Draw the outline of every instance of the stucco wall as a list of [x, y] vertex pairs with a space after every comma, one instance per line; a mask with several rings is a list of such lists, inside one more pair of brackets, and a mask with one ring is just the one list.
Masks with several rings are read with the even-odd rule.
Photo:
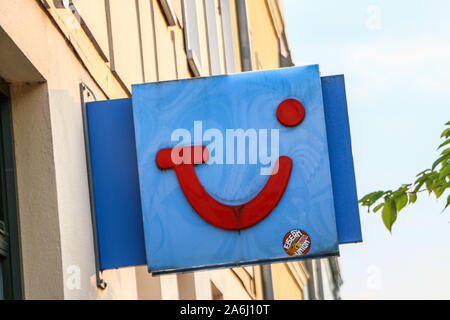
[[287, 264], [281, 263], [283, 264], [272, 264], [272, 274], [273, 282], [274, 296], [276, 300], [303, 300], [303, 292], [297, 281], [296, 282], [292, 273], [288, 268]]
[[256, 70], [279, 68], [279, 60], [278, 37], [274, 26], [271, 22], [271, 15], [266, 0], [247, 0], [248, 16], [250, 28], [249, 27], [252, 53], [252, 58], [253, 68]]
[[53, 163], [53, 151], [50, 112], [48, 106], [47, 84], [16, 84], [11, 86], [12, 115], [16, 165], [19, 218], [20, 224], [23, 267], [24, 293], [26, 299], [44, 298], [59, 299], [64, 298], [63, 275], [61, 240], [59, 230], [59, 221], [57, 204], [55, 170]]

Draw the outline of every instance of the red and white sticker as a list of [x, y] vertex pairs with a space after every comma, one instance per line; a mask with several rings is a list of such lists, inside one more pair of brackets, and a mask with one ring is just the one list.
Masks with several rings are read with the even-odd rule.
[[283, 243], [283, 247], [287, 254], [291, 256], [298, 256], [305, 255], [309, 252], [311, 245], [311, 239], [307, 233], [299, 229], [295, 229], [287, 233], [284, 238]]

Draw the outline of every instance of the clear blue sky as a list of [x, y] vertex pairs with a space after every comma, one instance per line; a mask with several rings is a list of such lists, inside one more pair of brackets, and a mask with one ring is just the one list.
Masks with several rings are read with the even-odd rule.
[[[320, 64], [322, 75], [345, 74], [358, 192], [360, 196], [381, 189], [390, 189], [413, 180], [417, 173], [429, 167], [437, 157], [436, 149], [440, 142], [439, 137], [446, 122], [450, 120], [450, 1], [446, 0], [407, 0], [386, 1], [346, 0], [342, 1], [328, 0], [307, 1], [303, 0], [286, 0], [288, 34], [295, 65]], [[361, 209], [364, 243], [342, 246], [340, 261], [344, 283], [341, 296], [345, 299], [450, 298], [450, 209], [441, 214], [445, 201], [436, 201], [434, 197], [428, 198], [423, 193], [415, 205], [401, 212], [391, 235], [385, 228], [379, 215], [367, 214], [367, 210]]]

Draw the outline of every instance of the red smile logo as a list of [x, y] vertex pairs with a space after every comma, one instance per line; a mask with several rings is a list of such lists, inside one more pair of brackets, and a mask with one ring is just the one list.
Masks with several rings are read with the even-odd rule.
[[[228, 230], [239, 230], [251, 227], [260, 222], [270, 214], [280, 201], [289, 182], [293, 164], [291, 159], [286, 156], [279, 157], [276, 163], [272, 174], [264, 187], [258, 195], [247, 203], [236, 205], [228, 205], [216, 200], [206, 191], [198, 178], [193, 165], [208, 162], [209, 156], [207, 148], [203, 146], [192, 146], [190, 147], [162, 149], [157, 154], [156, 160], [159, 169], [175, 169], [177, 178], [185, 196], [192, 207], [207, 222], [217, 227]], [[287, 99], [280, 104], [277, 110], [277, 118], [285, 126], [292, 127], [301, 123], [305, 116], [305, 109], [299, 101], [294, 99]], [[186, 160], [174, 162], [172, 157], [174, 153]]]

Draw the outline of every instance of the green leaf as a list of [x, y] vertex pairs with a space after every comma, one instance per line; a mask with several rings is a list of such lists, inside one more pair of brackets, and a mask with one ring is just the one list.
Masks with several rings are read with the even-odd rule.
[[448, 149], [443, 150], [441, 154], [442, 155], [446, 155], [450, 153], [450, 148], [446, 148]]
[[382, 218], [385, 225], [388, 230], [392, 233], [392, 227], [395, 222], [397, 219], [397, 212], [395, 203], [392, 199], [388, 198], [387, 197], [382, 213]]
[[431, 194], [432, 193], [435, 182], [434, 178], [431, 176], [425, 181], [426, 187], [426, 188], [429, 194]]
[[409, 203], [413, 204], [414, 203], [417, 201], [417, 194], [415, 193], [411, 193], [409, 196]]
[[448, 129], [444, 130], [441, 136], [442, 139], [444, 137], [447, 138], [450, 136], [450, 128], [446, 128]]
[[420, 191], [421, 188], [425, 182], [426, 181], [421, 181], [421, 182], [417, 184], [414, 190], [414, 192], [416, 192]]
[[408, 203], [408, 197], [406, 193], [401, 194], [399, 197], [395, 199], [396, 208], [397, 212], [400, 212]]
[[443, 184], [446, 182], [439, 179], [439, 174], [437, 171], [434, 176], [433, 174], [431, 186], [431, 190], [432, 189], [443, 186]]
[[379, 198], [380, 195], [384, 194], [384, 191], [376, 191], [378, 192], [374, 192], [370, 194], [367, 196], [366, 196], [369, 201], [375, 198]]
[[364, 203], [370, 200], [371, 198], [379, 193], [381, 193], [384, 191], [375, 191], [377, 192], [373, 192], [366, 195], [361, 199], [359, 201], [360, 203]]
[[443, 211], [445, 211], [450, 205], [450, 194], [447, 199], [447, 203]]
[[418, 174], [417, 174], [416, 178], [417, 177], [421, 176], [429, 172], [431, 172], [431, 169], [427, 169], [423, 171]]
[[368, 207], [368, 211], [370, 212], [370, 207], [384, 195], [386, 193], [383, 191], [378, 191], [369, 194], [363, 197], [359, 202], [360, 203], [364, 206]]
[[441, 170], [439, 174], [439, 179], [443, 179], [443, 178], [448, 176], [449, 174], [450, 176], [450, 165], [448, 164], [444, 166]]
[[433, 191], [435, 194], [437, 199], [439, 199], [442, 195], [444, 193], [445, 189], [444, 187], [437, 187], [433, 189]]
[[383, 206], [384, 208], [385, 203], [380, 203], [380, 204], [376, 206], [373, 210], [374, 213], [378, 212]]
[[437, 148], [440, 149], [445, 146], [449, 144], [450, 144], [450, 139], [448, 139]]
[[373, 204], [381, 198], [384, 194], [384, 193], [385, 192], [381, 191], [377, 193], [370, 198], [369, 202], [369, 206], [373, 205]]
[[[445, 161], [446, 160], [450, 158], [450, 154], [444, 154], [444, 155], [439, 158], [439, 159], [435, 161], [432, 167], [432, 171], [434, 171], [434, 170], [440, 163]], [[448, 148], [447, 150], [449, 150]]]

